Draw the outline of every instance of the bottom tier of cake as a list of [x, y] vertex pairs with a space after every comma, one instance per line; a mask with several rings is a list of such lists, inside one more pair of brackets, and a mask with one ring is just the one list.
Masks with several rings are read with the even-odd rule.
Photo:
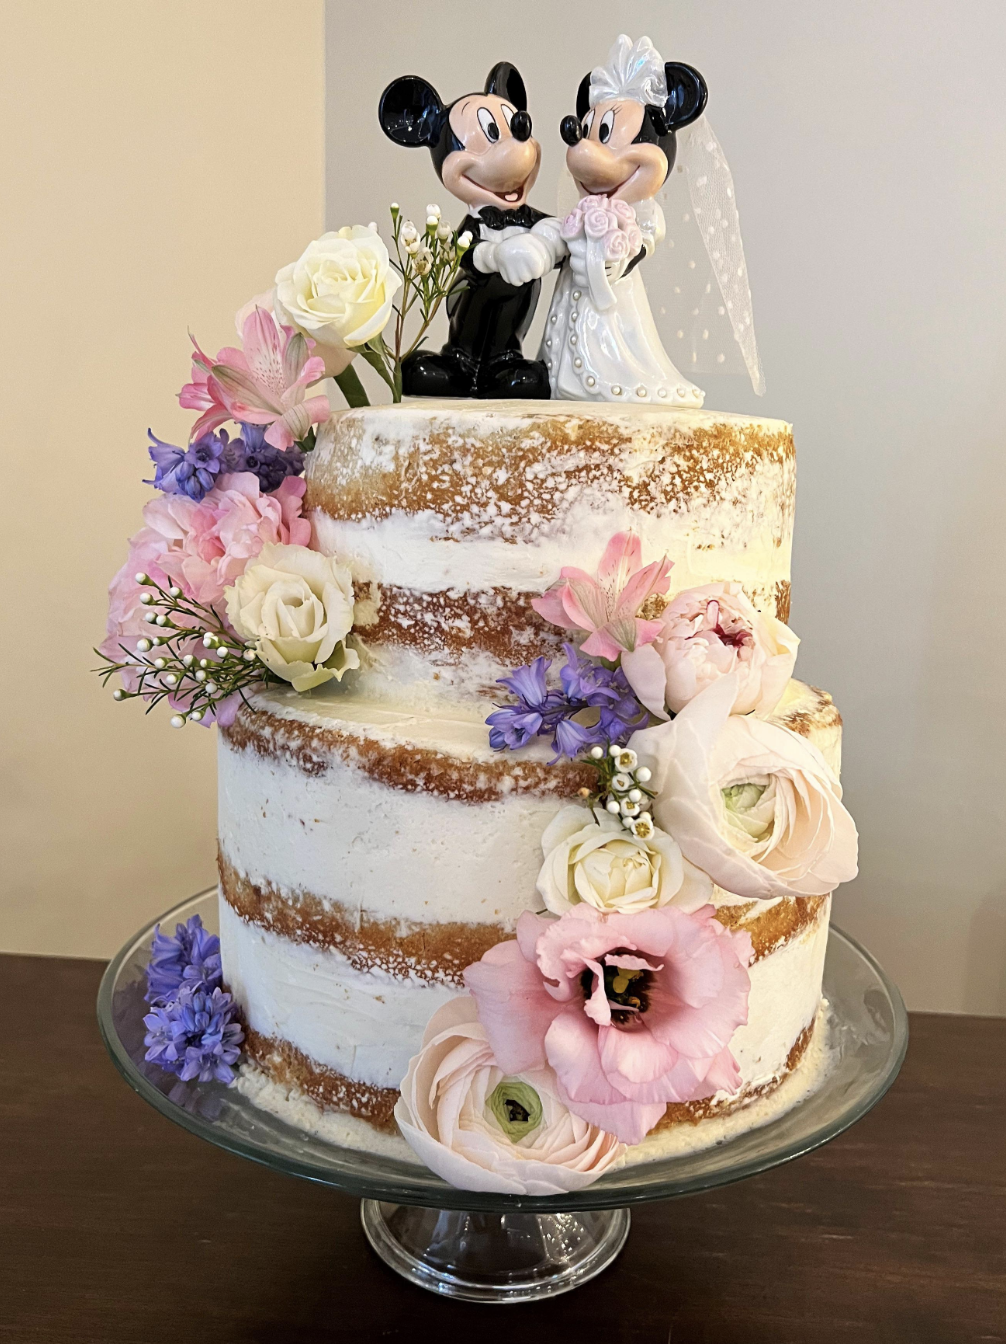
[[[265, 1078], [275, 1084], [272, 1107], [295, 1121], [305, 1098], [322, 1110], [347, 1113], [383, 1133], [394, 1132], [393, 1110], [410, 1056], [417, 1051], [426, 1021], [441, 1004], [459, 992], [457, 986], [356, 970], [340, 952], [295, 942], [245, 920], [222, 898], [220, 912], [225, 979], [244, 1009], [248, 1057]], [[830, 908], [829, 898], [779, 902], [755, 913], [752, 906], [721, 906], [718, 919], [749, 931], [755, 948], [747, 1024], [738, 1030], [730, 1044], [742, 1073], [740, 1091], [668, 1108], [658, 1130], [678, 1123], [701, 1124], [758, 1101], [777, 1088], [798, 1065], [807, 1050], [819, 1011]], [[276, 1098], [286, 1098], [286, 1107], [276, 1105]]]

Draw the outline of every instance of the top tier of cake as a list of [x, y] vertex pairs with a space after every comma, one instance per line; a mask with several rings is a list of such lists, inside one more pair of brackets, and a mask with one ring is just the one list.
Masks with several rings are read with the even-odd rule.
[[491, 695], [498, 675], [557, 647], [558, 634], [535, 614], [529, 602], [556, 581], [563, 565], [593, 571], [611, 535], [632, 528], [641, 536], [644, 559], [672, 559], [671, 591], [719, 580], [738, 580], [758, 607], [787, 618], [796, 466], [790, 425], [783, 422], [707, 411], [565, 402], [423, 401], [342, 412], [323, 426], [308, 465], [306, 505], [320, 548], [350, 563], [359, 596], [376, 599], [364, 636], [372, 658], [359, 683], [365, 695], [419, 700]]

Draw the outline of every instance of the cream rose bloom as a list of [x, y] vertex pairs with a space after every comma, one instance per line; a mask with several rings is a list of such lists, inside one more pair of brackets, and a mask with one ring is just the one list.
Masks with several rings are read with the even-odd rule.
[[561, 809], [546, 829], [541, 840], [545, 859], [536, 884], [548, 910], [560, 916], [582, 901], [602, 912], [630, 914], [672, 903], [689, 913], [709, 902], [713, 887], [709, 878], [684, 859], [676, 841], [657, 827], [646, 840], [629, 832], [616, 817], [599, 808], [592, 812], [574, 804]]
[[441, 1007], [428, 1022], [419, 1054], [411, 1059], [394, 1112], [400, 1131], [420, 1159], [438, 1175], [460, 1189], [534, 1195], [557, 1195], [586, 1188], [623, 1155], [624, 1147], [614, 1136], [573, 1115], [558, 1098], [556, 1079], [550, 1068], [535, 1069], [507, 1078], [497, 1064], [478, 1017], [477, 1006], [471, 995], [462, 995]]
[[794, 732], [751, 715], [731, 714], [738, 692], [737, 672], [718, 678], [686, 705], [673, 721], [635, 733], [628, 744], [652, 771], [653, 818], [676, 840], [684, 856], [710, 876], [723, 890], [747, 899], [825, 895], [856, 876], [858, 839], [854, 822], [843, 805], [840, 782], [817, 748]]
[[231, 587], [224, 591], [230, 625], [244, 639], [257, 640], [257, 651], [267, 667], [301, 693], [334, 678], [340, 680], [346, 671], [359, 667], [359, 654], [344, 643], [355, 622], [351, 572], [332, 558], [302, 546], [267, 544]]
[[274, 314], [284, 323], [292, 325], [317, 342], [317, 353], [325, 359], [327, 372], [333, 376], [349, 365], [357, 348], [381, 333], [391, 317], [393, 298], [403, 282], [390, 263], [389, 252], [376, 230], [358, 225], [326, 233], [309, 245], [299, 259], [277, 272], [273, 301]]
[[661, 631], [653, 642], [622, 655], [622, 669], [640, 701], [655, 715], [661, 719], [679, 711], [713, 681], [732, 672], [737, 674], [737, 698], [733, 713], [769, 716], [777, 706], [792, 675], [800, 639], [781, 620], [758, 612], [737, 582], [708, 584], [679, 592], [660, 615]]

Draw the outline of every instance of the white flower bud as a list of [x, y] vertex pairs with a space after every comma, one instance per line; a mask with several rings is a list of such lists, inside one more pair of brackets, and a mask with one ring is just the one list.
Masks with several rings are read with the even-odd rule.
[[166, 666], [166, 660], [162, 657], [158, 657], [153, 660], [153, 666], [159, 670], [163, 670]]
[[204, 716], [202, 710], [197, 709], [190, 712], [187, 717], [191, 722], [200, 722]]
[[152, 645], [151, 641], [142, 637], [141, 639], [137, 641], [136, 648], [137, 652], [147, 652], [151, 649]]
[[172, 673], [167, 673], [163, 679], [165, 685], [170, 688], [175, 688], [178, 683], [178, 677]]
[[599, 760], [603, 758], [604, 752], [600, 746], [595, 745], [590, 750], [590, 757], [595, 760]]
[[616, 744], [611, 744], [608, 749], [608, 753], [613, 759], [619, 756], [623, 749], [623, 748]]
[[213, 648], [218, 642], [216, 637], [210, 633], [206, 633], [203, 637], [202, 642], [203, 646], [207, 648]]
[[396, 202], [392, 202], [390, 205], [390, 210], [393, 214], [399, 212], [400, 208], [399, 204]]
[[177, 586], [171, 586], [168, 590], [170, 596], [174, 598], [178, 598], [181, 594], [181, 589]]
[[168, 617], [163, 614], [156, 615], [155, 624], [162, 627], [168, 625]]
[[185, 654], [182, 659], [182, 663], [184, 667], [189, 668], [192, 666], [195, 660], [193, 654]]
[[255, 649], [250, 648], [245, 650], [243, 657], [246, 662], [254, 662], [259, 657]]
[[137, 584], [144, 585], [148, 583], [149, 579], [147, 574], [143, 572], [137, 572], [134, 577]]
[[619, 815], [620, 811], [620, 805], [616, 799], [610, 799], [606, 805], [606, 811], [613, 815]]
[[207, 694], [214, 695], [218, 690], [217, 684], [211, 681], [207, 681], [205, 688]]
[[466, 230], [458, 237], [458, 247], [462, 250], [466, 250], [472, 245], [473, 237], [470, 231]]
[[125, 699], [126, 694], [124, 690], [120, 688], [118, 688], [113, 691], [112, 699], [116, 701], [121, 701]]
[[140, 595], [139, 600], [140, 603], [146, 605], [152, 603], [154, 600], [154, 594], [145, 592]]
[[410, 220], [406, 220], [401, 226], [400, 235], [400, 239], [404, 246], [408, 247], [410, 243], [416, 240], [418, 236], [418, 232], [414, 223]]
[[436, 204], [428, 204], [426, 208], [427, 218], [432, 217], [436, 219], [439, 219], [441, 215], [441, 208]]
[[216, 654], [217, 658], [223, 660], [230, 654], [230, 649], [225, 646], [221, 646], [217, 649]]
[[179, 729], [184, 727], [186, 720], [182, 715], [175, 714], [170, 720], [170, 725], [172, 728]]
[[157, 613], [153, 611], [147, 611], [143, 617], [144, 623], [152, 624], [156, 622], [157, 617]]
[[634, 772], [636, 780], [641, 784], [646, 784], [652, 779], [652, 771], [647, 766], [641, 766]]
[[629, 791], [628, 796], [629, 801], [633, 803], [641, 803], [643, 798], [642, 790], [634, 788]]
[[437, 238], [442, 242], [446, 242], [451, 236], [452, 231], [448, 225], [444, 224], [440, 224], [436, 229]]
[[194, 675], [195, 680], [201, 683], [206, 680], [207, 672], [201, 668]]

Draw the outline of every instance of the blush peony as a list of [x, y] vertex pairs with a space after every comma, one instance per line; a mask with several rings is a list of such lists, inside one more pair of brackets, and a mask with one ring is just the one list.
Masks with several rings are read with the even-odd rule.
[[793, 673], [799, 639], [785, 624], [773, 617], [759, 613], [736, 582], [711, 584], [679, 592], [660, 615], [661, 631], [653, 641], [622, 655], [622, 668], [637, 697], [658, 718], [668, 718], [668, 712], [677, 713], [711, 682], [729, 673], [737, 673], [737, 697], [733, 713], [768, 715], [776, 708]]
[[854, 822], [843, 804], [839, 781], [816, 747], [795, 732], [752, 716], [731, 713], [739, 692], [737, 672], [719, 678], [686, 705], [673, 721], [634, 733], [629, 745], [652, 773], [654, 820], [676, 840], [683, 854], [724, 890], [747, 899], [825, 895], [856, 876], [858, 840]]
[[516, 1076], [506, 1076], [495, 1059], [473, 998], [464, 994], [439, 1008], [428, 1023], [420, 1052], [410, 1062], [394, 1114], [404, 1138], [429, 1168], [461, 1189], [535, 1195], [563, 1194], [589, 1186], [619, 1159], [624, 1150], [616, 1138], [575, 1115], [561, 1102], [553, 1073], [547, 1066], [519, 1071]]
[[672, 906], [631, 914], [603, 914], [583, 903], [556, 920], [525, 912], [518, 921], [516, 939], [498, 944], [465, 971], [465, 981], [478, 1003], [479, 1017], [499, 1067], [510, 1075], [550, 1065], [556, 1074], [559, 1098], [577, 1115], [629, 1144], [639, 1143], [662, 1116], [668, 1103], [694, 1100], [740, 1087], [739, 1069], [728, 1047], [735, 1032], [747, 1019], [751, 941], [746, 933], [729, 931], [714, 918], [711, 904], [689, 914]]
[[706, 904], [712, 893], [712, 881], [683, 858], [676, 841], [656, 827], [648, 837], [633, 835], [618, 819], [599, 807], [591, 812], [575, 804], [562, 808], [542, 835], [544, 862], [536, 884], [548, 910], [560, 916], [582, 901], [603, 912], [631, 913], [672, 903], [688, 911]]

